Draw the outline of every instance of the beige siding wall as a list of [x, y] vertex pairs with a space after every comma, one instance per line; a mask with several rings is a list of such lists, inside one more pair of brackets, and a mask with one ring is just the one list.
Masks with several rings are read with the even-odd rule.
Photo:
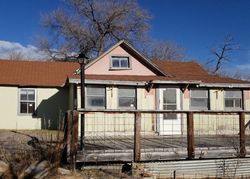
[[[85, 114], [85, 121], [86, 135], [104, 135], [124, 134], [128, 135], [133, 133], [134, 129], [134, 115], [129, 113], [117, 114], [92, 113], [91, 113]], [[145, 88], [137, 88], [137, 109], [155, 109], [155, 89], [153, 89], [149, 92], [146, 91]], [[106, 86], [106, 109], [118, 109], [118, 86]], [[141, 128], [143, 132], [153, 132], [155, 125], [155, 119], [152, 114], [143, 114], [142, 119]], [[78, 97], [78, 106], [80, 106], [80, 86], [77, 91]], [[79, 129], [80, 131], [80, 126]]]
[[0, 107], [1, 111], [0, 126], [1, 129], [27, 129], [56, 128], [58, 125], [60, 120], [64, 114], [65, 111], [68, 107], [68, 90], [63, 89], [47, 88], [36, 88], [36, 111], [37, 115], [36, 116], [21, 114], [19, 112], [19, 106], [18, 102], [19, 88], [15, 87], [0, 87]]
[[209, 89], [210, 99], [210, 109], [213, 110], [223, 110], [224, 108], [224, 92], [222, 90], [218, 89], [211, 89], [210, 91]]
[[[195, 114], [194, 117], [194, 123], [195, 133], [198, 134], [233, 134], [237, 135], [239, 130], [239, 120], [238, 115], [207, 115]], [[211, 110], [224, 110], [224, 91], [220, 89], [211, 89], [209, 90], [210, 98], [210, 106]], [[190, 103], [190, 98], [189, 93], [191, 92], [187, 90], [184, 92], [183, 99], [183, 109], [188, 111]], [[243, 94], [244, 96], [244, 104], [245, 110], [250, 110], [250, 90], [245, 90]], [[184, 115], [183, 120], [183, 133], [186, 133], [186, 118]], [[246, 124], [250, 119], [250, 115], [246, 115]], [[249, 128], [247, 128], [245, 132], [250, 133]]]

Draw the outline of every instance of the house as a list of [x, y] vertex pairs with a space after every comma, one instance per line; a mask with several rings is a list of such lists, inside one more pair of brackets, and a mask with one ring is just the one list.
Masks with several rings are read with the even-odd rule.
[[[124, 41], [121, 41], [115, 45], [96, 59], [86, 65], [85, 71], [86, 75], [85, 102], [87, 109], [112, 109], [165, 110], [218, 110], [222, 111], [243, 110], [250, 110], [250, 83], [246, 81], [218, 76], [212, 75], [203, 69], [198, 63], [194, 62], [158, 61], [159, 60], [150, 61], [141, 54], [128, 43]], [[0, 120], [0, 124], [1, 128], [12, 129], [28, 129], [55, 128], [59, 123], [62, 114], [68, 109], [81, 108], [80, 83], [80, 79], [76, 72], [79, 67], [78, 63], [18, 61], [1, 60], [0, 65], [0, 106], [2, 110], [2, 116]], [[122, 114], [108, 114], [99, 112], [85, 114], [85, 127], [86, 135], [98, 135], [98, 133], [113, 134], [114, 132], [124, 134], [129, 134], [133, 132], [133, 115], [124, 113]], [[162, 135], [176, 134], [176, 135], [184, 133], [186, 129], [182, 128], [185, 124], [184, 116], [179, 114], [167, 115], [142, 114], [142, 130], [146, 133], [156, 133]], [[201, 127], [198, 123], [194, 123], [204, 131], [209, 133], [214, 131], [214, 124], [218, 122], [218, 117], [208, 116], [204, 115], [204, 119], [209, 118], [210, 123]], [[233, 130], [235, 125], [228, 125], [235, 121], [232, 116], [222, 122], [220, 128], [229, 132]]]
[[0, 60], [0, 110], [1, 108], [0, 129], [53, 129], [57, 128], [62, 117], [67, 109], [69, 109], [69, 90], [67, 80], [67, 75], [73, 73], [75, 69], [77, 69], [79, 65], [75, 63], [29, 61]]

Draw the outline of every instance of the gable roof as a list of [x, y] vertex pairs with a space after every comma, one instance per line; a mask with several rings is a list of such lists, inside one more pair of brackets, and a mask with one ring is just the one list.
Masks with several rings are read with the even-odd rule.
[[[6, 60], [0, 60], [0, 85], [27, 86], [55, 87], [61, 87], [65, 85], [68, 78], [75, 80], [79, 83], [79, 75], [74, 75], [75, 71], [79, 68], [79, 64], [75, 62], [63, 62], [41, 61], [28, 61]], [[194, 62], [163, 61], [155, 60], [150, 63], [152, 63], [163, 72], [167, 72], [170, 76], [148, 76], [104, 75], [86, 75], [86, 79], [92, 81], [97, 81], [101, 82], [106, 81], [120, 81], [121, 83], [127, 81], [139, 81], [143, 82], [152, 80], [155, 83], [190, 84], [197, 84], [201, 86], [210, 84], [210, 87], [222, 86], [241, 87], [250, 87], [250, 82], [226, 77], [222, 77], [217, 75], [212, 75], [202, 68], [198, 63]]]
[[152, 71], [156, 74], [160, 76], [167, 76], [167, 73], [162, 71], [154, 64], [148, 59], [139, 52], [134, 48], [128, 42], [124, 40], [121, 40], [113, 46], [108, 50], [92, 61], [86, 65], [85, 69], [87, 69], [103, 58], [105, 56], [111, 52], [113, 50], [119, 46], [120, 46], [126, 50], [132, 55], [134, 55], [138, 57], [137, 60], [141, 62], [141, 63]]
[[71, 76], [74, 72], [79, 66], [79, 63], [65, 62], [40, 61], [27, 61], [7, 60], [0, 60], [0, 85], [26, 86], [57, 87], [61, 87], [65, 85], [68, 76]]

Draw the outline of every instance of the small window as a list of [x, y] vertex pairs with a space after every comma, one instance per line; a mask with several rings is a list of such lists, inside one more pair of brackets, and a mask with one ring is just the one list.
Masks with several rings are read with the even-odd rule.
[[129, 57], [128, 57], [112, 56], [111, 61], [111, 68], [114, 69], [126, 69], [130, 68]]
[[22, 114], [33, 114], [35, 111], [35, 89], [20, 89], [19, 98], [19, 112]]
[[130, 108], [135, 109], [136, 107], [136, 89], [133, 87], [119, 87], [118, 90], [118, 104], [119, 108]]
[[242, 109], [242, 91], [238, 90], [225, 90], [225, 94], [224, 96], [225, 100], [224, 103], [225, 105], [225, 109], [230, 110], [238, 110]]
[[86, 107], [89, 108], [105, 108], [105, 86], [87, 86], [86, 89]]
[[190, 109], [197, 110], [208, 110], [208, 90], [204, 89], [191, 89], [190, 104]]

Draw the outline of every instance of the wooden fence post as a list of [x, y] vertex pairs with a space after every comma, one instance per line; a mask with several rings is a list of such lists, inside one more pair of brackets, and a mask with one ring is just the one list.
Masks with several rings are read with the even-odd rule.
[[141, 158], [141, 138], [140, 134], [141, 130], [141, 114], [140, 112], [136, 112], [135, 114], [134, 123], [134, 153], [133, 151], [134, 155], [134, 162], [139, 162]]
[[188, 159], [194, 159], [195, 157], [195, 148], [194, 133], [194, 125], [193, 116], [193, 112], [188, 112], [187, 115], [187, 147], [188, 155]]
[[75, 170], [76, 164], [77, 145], [78, 143], [78, 113], [75, 109], [74, 111], [71, 111], [71, 127], [70, 125], [71, 134], [70, 151], [70, 161], [71, 169], [74, 170]]
[[67, 117], [71, 114], [70, 113], [68, 110], [65, 114], [64, 119], [64, 125], [63, 129], [64, 135], [64, 141], [63, 139], [64, 145], [63, 144], [64, 149], [63, 147], [61, 162], [64, 164], [66, 164], [68, 161], [68, 154], [69, 150], [68, 149], [70, 140], [70, 136], [69, 125], [70, 125], [69, 121], [69, 117]]
[[245, 157], [246, 155], [246, 142], [245, 127], [245, 114], [244, 112], [240, 112], [239, 115], [239, 133], [240, 137], [239, 135], [240, 141], [240, 157]]

